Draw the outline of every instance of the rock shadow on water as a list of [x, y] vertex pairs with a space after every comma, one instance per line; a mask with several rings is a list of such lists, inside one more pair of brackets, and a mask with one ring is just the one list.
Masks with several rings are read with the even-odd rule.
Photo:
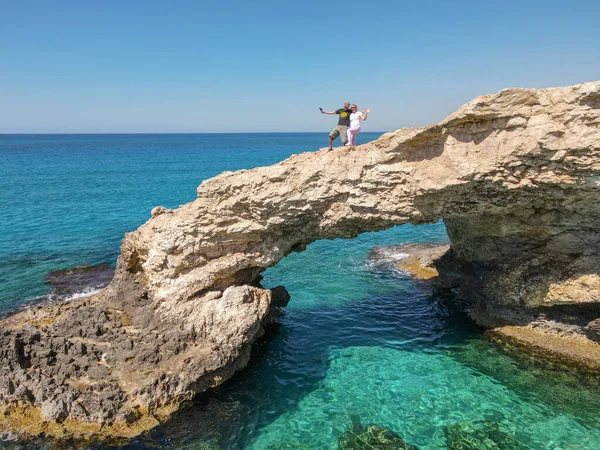
[[[184, 407], [167, 422], [148, 432], [133, 439], [123, 446], [105, 446], [101, 450], [113, 450], [117, 448], [125, 450], [135, 450], [159, 448], [182, 449], [221, 449], [246, 448], [260, 432], [260, 429], [294, 407], [318, 384], [318, 380], [309, 380], [302, 386], [287, 389], [279, 373], [268, 369], [277, 362], [282, 343], [290, 338], [290, 330], [277, 321], [266, 328], [266, 333], [253, 347], [250, 361], [246, 367], [221, 385], [194, 398], [188, 406]], [[285, 407], [278, 403], [282, 396], [285, 396]], [[323, 367], [322, 378], [327, 373]]]

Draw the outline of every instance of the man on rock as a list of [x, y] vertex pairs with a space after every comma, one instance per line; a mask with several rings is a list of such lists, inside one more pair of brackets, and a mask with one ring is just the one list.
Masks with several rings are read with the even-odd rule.
[[325, 111], [321, 108], [319, 108], [322, 114], [326, 114], [331, 115], [335, 114], [339, 115], [338, 125], [332, 130], [329, 136], [329, 149], [332, 150], [332, 145], [334, 141], [339, 135], [344, 145], [348, 144], [347, 143], [347, 130], [350, 123], [350, 102], [345, 102], [343, 107], [335, 111]]

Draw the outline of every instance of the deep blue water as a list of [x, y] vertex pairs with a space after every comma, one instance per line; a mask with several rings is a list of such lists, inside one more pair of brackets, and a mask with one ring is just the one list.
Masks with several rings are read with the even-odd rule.
[[[459, 424], [467, 430], [484, 421], [493, 424], [521, 449], [600, 449], [600, 393], [597, 377], [556, 370], [522, 358], [508, 356], [483, 338], [481, 333], [454, 304], [454, 293], [433, 293], [428, 286], [396, 270], [374, 266], [367, 255], [374, 246], [415, 242], [443, 242], [448, 240], [442, 223], [419, 226], [402, 226], [378, 233], [366, 233], [353, 240], [318, 241], [304, 252], [290, 255], [264, 273], [265, 287], [283, 284], [293, 297], [278, 327], [256, 352], [250, 366], [224, 385], [197, 400], [168, 423], [126, 445], [130, 449], [154, 448], [291, 449], [336, 449], [338, 436], [353, 422], [374, 423], [388, 427], [422, 449], [446, 449], [445, 429]], [[122, 236], [147, 220], [154, 205], [174, 207], [193, 200], [198, 183], [223, 171], [273, 164], [295, 153], [314, 150], [327, 145], [327, 133], [269, 134], [0, 136], [0, 313], [43, 297], [49, 292], [42, 277], [51, 270], [116, 261]], [[378, 133], [360, 133], [359, 143], [378, 138]]]

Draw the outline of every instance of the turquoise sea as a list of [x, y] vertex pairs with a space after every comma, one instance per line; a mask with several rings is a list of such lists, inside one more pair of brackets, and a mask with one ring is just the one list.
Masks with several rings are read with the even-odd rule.
[[[377, 233], [366, 233], [352, 240], [318, 241], [304, 252], [290, 255], [264, 273], [264, 287], [286, 286], [292, 297], [285, 314], [255, 352], [249, 366], [224, 385], [200, 397], [168, 423], [124, 445], [125, 449], [338, 449], [338, 439], [352, 423], [373, 424], [389, 428], [420, 449], [445, 449], [459, 435], [472, 445], [452, 448], [508, 449], [600, 449], [600, 383], [596, 376], [551, 367], [518, 354], [507, 354], [485, 339], [481, 330], [468, 320], [454, 292], [440, 293], [394, 269], [376, 264], [367, 257], [372, 247], [413, 242], [444, 242], [448, 239], [442, 222], [423, 226], [401, 226]], [[43, 281], [45, 273], [58, 269], [115, 262], [124, 233], [135, 229], [150, 217], [150, 210], [157, 205], [173, 208], [193, 200], [199, 182], [221, 172], [272, 164], [296, 153], [315, 150], [327, 145], [327, 133], [283, 133], [273, 134], [77, 135], [0, 135], [0, 314], [36, 301], [48, 300], [49, 287]], [[360, 133], [359, 144], [379, 137], [379, 133]], [[4, 440], [0, 446], [15, 448], [21, 444]]]

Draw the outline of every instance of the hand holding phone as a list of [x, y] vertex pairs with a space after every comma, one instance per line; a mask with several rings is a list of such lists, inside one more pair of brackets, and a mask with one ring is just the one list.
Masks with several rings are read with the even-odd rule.
[[323, 111], [323, 110], [320, 106], [319, 109], [322, 113]]

